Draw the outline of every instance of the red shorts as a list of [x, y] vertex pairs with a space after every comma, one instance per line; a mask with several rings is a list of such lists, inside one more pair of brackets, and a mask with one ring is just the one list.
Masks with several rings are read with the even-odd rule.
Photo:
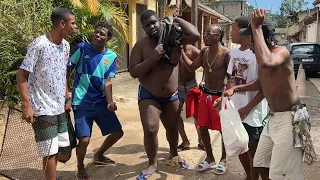
[[202, 93], [202, 95], [200, 98], [200, 100], [198, 112], [197, 126], [200, 127], [207, 127], [212, 130], [216, 130], [221, 131], [221, 127], [220, 118], [217, 111], [216, 110], [212, 108], [212, 106], [215, 100], [221, 96], [211, 95], [206, 93]]

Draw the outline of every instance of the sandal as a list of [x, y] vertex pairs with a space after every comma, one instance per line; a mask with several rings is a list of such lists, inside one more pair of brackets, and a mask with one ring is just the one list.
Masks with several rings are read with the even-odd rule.
[[226, 173], [227, 168], [228, 167], [223, 165], [219, 165], [215, 168], [214, 173], [217, 175], [222, 175]]
[[103, 160], [93, 160], [93, 164], [96, 166], [115, 166], [116, 164], [116, 162], [107, 157], [106, 158], [105, 155]]
[[145, 180], [149, 178], [154, 174], [157, 173], [157, 170], [155, 170], [151, 172], [149, 172], [149, 173], [143, 170], [140, 174], [137, 175], [136, 179], [139, 180]]
[[190, 165], [189, 167], [189, 163], [188, 165], [185, 160], [182, 159], [178, 156], [174, 156], [176, 157], [169, 158], [169, 160], [167, 160], [166, 164], [169, 166], [174, 167], [178, 167], [186, 169], [189, 169]]
[[[199, 164], [198, 165], [197, 170], [200, 171], [204, 171], [210, 168], [216, 164], [216, 162], [209, 163], [206, 161], [204, 161]], [[201, 168], [199, 168], [200, 165]]]

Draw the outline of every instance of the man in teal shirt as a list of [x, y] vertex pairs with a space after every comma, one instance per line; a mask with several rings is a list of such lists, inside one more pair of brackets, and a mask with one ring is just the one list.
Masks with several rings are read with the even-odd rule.
[[83, 163], [89, 141], [91, 136], [93, 122], [94, 120], [99, 127], [103, 136], [109, 135], [96, 153], [95, 153], [93, 162], [98, 165], [104, 165], [113, 164], [116, 163], [102, 154], [119, 140], [123, 135], [122, 127], [114, 111], [118, 109], [112, 97], [112, 89], [111, 78], [115, 78], [117, 56], [115, 52], [105, 47], [107, 41], [111, 39], [112, 35], [112, 27], [105, 22], [100, 21], [95, 27], [92, 43], [82, 43], [78, 44], [70, 59], [69, 65], [70, 69], [75, 69], [75, 76], [72, 97], [72, 104], [75, 120], [75, 130], [79, 143], [76, 149], [78, 164], [78, 170], [77, 179], [85, 180], [89, 179]]

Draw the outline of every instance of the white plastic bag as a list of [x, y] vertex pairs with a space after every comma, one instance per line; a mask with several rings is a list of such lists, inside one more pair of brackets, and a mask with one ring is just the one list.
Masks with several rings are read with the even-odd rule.
[[225, 96], [222, 100], [221, 107], [222, 105], [220, 112], [219, 111], [221, 121], [223, 142], [225, 142], [224, 143], [227, 156], [238, 156], [248, 151], [249, 136], [248, 136], [247, 132], [242, 123], [238, 110], [234, 108], [234, 106], [231, 100], [229, 101]]

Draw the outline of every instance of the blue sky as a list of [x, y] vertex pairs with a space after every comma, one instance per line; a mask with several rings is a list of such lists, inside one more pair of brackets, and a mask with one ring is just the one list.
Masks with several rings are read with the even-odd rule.
[[[272, 12], [274, 13], [279, 10], [282, 0], [252, 0], [247, 0], [250, 4], [251, 5], [255, 7], [256, 7], [256, 4], [257, 3], [258, 7], [261, 8], [265, 8], [270, 10], [272, 7]], [[313, 7], [312, 2], [314, 2], [314, 0], [306, 0], [306, 2], [309, 2], [309, 7]], [[257, 2], [256, 3], [255, 2], [255, 1]]]

